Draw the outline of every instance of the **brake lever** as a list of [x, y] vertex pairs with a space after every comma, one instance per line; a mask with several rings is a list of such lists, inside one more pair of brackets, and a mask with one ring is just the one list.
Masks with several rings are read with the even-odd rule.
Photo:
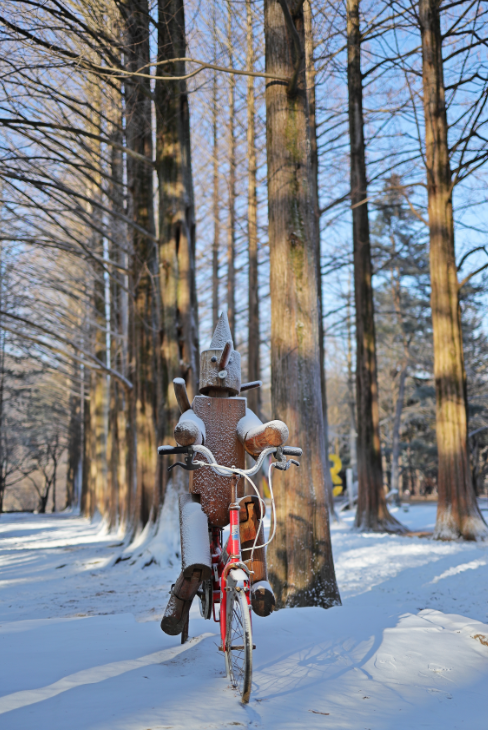
[[293, 459], [287, 460], [285, 455], [283, 454], [282, 447], [279, 447], [274, 455], [277, 462], [274, 468], [285, 471], [289, 469], [292, 464], [297, 465], [295, 466], [300, 466], [300, 463]]
[[199, 469], [202, 465], [199, 463], [194, 463], [193, 458], [194, 454], [193, 449], [190, 448], [185, 458], [185, 463], [177, 462], [169, 467], [168, 468], [168, 473], [175, 467], [179, 466], [185, 470], [189, 471], [193, 471]]

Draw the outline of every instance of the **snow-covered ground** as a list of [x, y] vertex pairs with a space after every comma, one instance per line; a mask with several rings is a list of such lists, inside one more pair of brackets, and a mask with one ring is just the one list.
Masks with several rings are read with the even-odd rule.
[[[443, 543], [424, 538], [357, 534], [350, 530], [352, 515], [333, 529], [334, 557], [343, 603], [341, 608], [282, 610], [265, 619], [254, 618], [253, 690], [250, 705], [242, 706], [225, 678], [223, 657], [217, 649], [217, 624], [200, 619], [197, 605], [192, 608], [190, 633], [195, 639], [181, 647], [178, 637], [167, 637], [159, 629], [159, 621], [179, 565], [169, 565], [178, 537], [142, 535], [136, 548], [128, 548], [98, 525], [73, 515], [1, 515], [0, 520], [0, 727], [4, 730], [117, 730], [276, 728], [346, 728], [352, 730], [411, 730], [417, 728], [452, 730], [488, 730], [488, 544]], [[413, 530], [432, 530], [436, 505], [419, 505], [396, 515]]]

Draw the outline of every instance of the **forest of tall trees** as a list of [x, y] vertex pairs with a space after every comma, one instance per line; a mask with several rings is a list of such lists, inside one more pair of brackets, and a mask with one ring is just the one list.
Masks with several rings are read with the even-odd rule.
[[[488, 323], [487, 318], [488, 6], [479, 0], [346, 0], [225, 0], [203, 4], [190, 0], [18, 0], [0, 0], [1, 126], [0, 199], [0, 510], [79, 508], [84, 516], [102, 515], [108, 526], [132, 536], [159, 519], [169, 478], [157, 458], [157, 445], [170, 442], [179, 413], [171, 381], [183, 377], [190, 399], [198, 393], [200, 348], [207, 347], [220, 311], [225, 308], [247, 381], [264, 380], [263, 389], [249, 392], [250, 407], [264, 418], [280, 418], [290, 426], [290, 442], [304, 449], [301, 471], [290, 470], [277, 488], [278, 532], [272, 555], [272, 577], [281, 604], [329, 606], [338, 602], [328, 524], [335, 518], [328, 456], [336, 453], [359, 486], [355, 528], [366, 531], [405, 531], [388, 509], [386, 493], [438, 497], [436, 539], [478, 539], [488, 535], [476, 498], [488, 487]], [[289, 522], [290, 504], [301, 521]]]

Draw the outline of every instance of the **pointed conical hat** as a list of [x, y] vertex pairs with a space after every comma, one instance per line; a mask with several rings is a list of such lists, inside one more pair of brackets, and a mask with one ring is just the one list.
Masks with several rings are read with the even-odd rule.
[[[205, 395], [213, 390], [226, 390], [230, 396], [236, 396], [240, 393], [241, 380], [240, 354], [235, 350], [226, 312], [223, 310], [217, 323], [209, 349], [201, 351], [200, 364], [199, 392]], [[227, 342], [232, 342], [232, 349], [228, 363], [224, 370], [220, 370], [219, 364], [221, 356]]]
[[228, 341], [232, 342], [232, 349], [234, 349], [232, 336], [226, 312], [224, 309], [221, 314], [216, 326], [209, 349], [223, 349], [225, 345]]

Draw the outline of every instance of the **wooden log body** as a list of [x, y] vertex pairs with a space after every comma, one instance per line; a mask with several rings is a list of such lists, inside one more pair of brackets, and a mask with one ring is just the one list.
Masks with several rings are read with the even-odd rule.
[[[204, 423], [206, 432], [205, 445], [211, 450], [219, 464], [241, 468], [245, 468], [245, 455], [244, 448], [237, 436], [237, 426], [239, 422], [246, 414], [246, 399], [238, 397], [234, 398], [218, 398], [203, 396], [196, 396], [193, 401], [193, 411]], [[229, 524], [229, 507], [231, 500], [231, 477], [217, 475], [211, 469], [204, 467], [190, 474], [190, 492], [200, 495], [201, 505], [211, 524], [222, 528]], [[243, 478], [238, 481], [238, 495], [242, 496], [244, 492]]]

